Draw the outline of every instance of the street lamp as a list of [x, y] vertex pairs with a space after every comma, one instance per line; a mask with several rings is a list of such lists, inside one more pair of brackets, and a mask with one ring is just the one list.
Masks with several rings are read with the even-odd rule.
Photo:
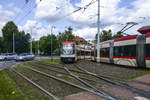
[[53, 29], [57, 28], [55, 26], [51, 26], [51, 61], [53, 61], [53, 56], [52, 52], [53, 50], [52, 45], [53, 45], [52, 41]]
[[33, 54], [32, 47], [32, 28], [36, 28], [36, 26], [34, 26], [30, 28], [31, 34], [30, 32], [31, 37], [30, 46], [30, 54]]
[[32, 52], [32, 27], [31, 30], [31, 34], [30, 32], [31, 36], [30, 45], [30, 54], [34, 54]]
[[100, 63], [100, 0], [98, 0], [98, 12], [97, 25], [97, 35], [98, 33], [97, 42], [97, 62]]
[[13, 31], [13, 53], [15, 53], [15, 36]]

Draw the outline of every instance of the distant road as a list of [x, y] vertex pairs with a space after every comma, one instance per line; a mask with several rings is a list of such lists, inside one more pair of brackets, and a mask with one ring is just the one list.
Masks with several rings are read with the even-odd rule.
[[0, 64], [0, 70], [4, 69], [5, 68], [10, 67], [14, 65], [21, 63], [19, 62], [14, 61], [16, 60], [13, 60], [9, 61], [1, 61]]
[[[40, 60], [45, 59], [51, 59], [51, 58], [50, 56], [46, 57], [48, 56], [42, 57], [44, 56], [40, 57], [35, 57], [35, 60], [38, 60], [42, 59]], [[52, 58], [54, 59], [60, 59], [60, 56], [53, 56]]]
[[[17, 62], [14, 60], [10, 60], [12, 61], [1, 61], [0, 64], [0, 70], [4, 69], [5, 68], [10, 67], [21, 63], [23, 62]], [[51, 59], [51, 57], [45, 57], [41, 56], [43, 57], [35, 57], [35, 60], [41, 60], [44, 59], [42, 60], [47, 59]], [[60, 59], [60, 57], [58, 56], [54, 56], [53, 59]]]

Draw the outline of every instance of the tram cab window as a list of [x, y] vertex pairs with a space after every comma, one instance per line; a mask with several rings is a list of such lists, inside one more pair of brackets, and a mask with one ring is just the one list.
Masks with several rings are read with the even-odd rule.
[[75, 45], [73, 44], [62, 44], [62, 46], [61, 53], [64, 54], [71, 55], [69, 54], [74, 54], [75, 52]]

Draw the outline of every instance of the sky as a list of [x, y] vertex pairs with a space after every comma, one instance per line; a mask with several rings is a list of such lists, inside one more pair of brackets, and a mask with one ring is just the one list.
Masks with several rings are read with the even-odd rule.
[[[98, 9], [97, 4], [98, 4], [97, 0], [40, 0], [27, 0], [28, 1], [26, 4], [26, 0], [4, 0], [0, 0], [0, 29], [1, 30], [5, 24], [9, 21], [13, 21], [18, 27], [19, 31], [31, 32], [32, 30], [32, 37], [37, 41], [40, 37], [51, 33], [51, 27], [55, 25], [55, 29], [53, 29], [53, 34], [59, 34], [57, 33], [62, 32], [65, 30], [70, 26], [73, 28], [73, 34], [84, 38], [90, 40], [94, 39], [97, 32], [97, 7]], [[150, 0], [100, 0], [100, 25], [101, 23], [100, 29], [103, 30], [103, 29], [107, 30], [111, 29], [113, 35], [115, 34], [125, 26], [127, 22], [135, 22], [139, 24], [126, 31], [127, 34], [141, 34], [137, 32], [138, 31], [136, 30], [143, 26], [149, 25], [150, 21], [150, 15], [149, 11], [150, 7]], [[84, 7], [91, 2], [91, 1], [95, 2], [86, 9], [83, 9], [75, 13], [71, 13], [81, 7]], [[2, 36], [2, 32], [0, 30], [0, 35], [1, 36]]]

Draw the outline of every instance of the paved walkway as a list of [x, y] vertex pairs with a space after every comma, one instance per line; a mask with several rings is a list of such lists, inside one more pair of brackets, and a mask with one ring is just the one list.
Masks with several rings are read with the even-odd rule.
[[83, 92], [81, 93], [80, 93], [68, 96], [65, 97], [65, 100], [103, 100], [105, 99], [101, 98], [100, 97], [89, 93]]
[[145, 75], [145, 76], [137, 78], [135, 80], [147, 83], [150, 83], [150, 75]]

